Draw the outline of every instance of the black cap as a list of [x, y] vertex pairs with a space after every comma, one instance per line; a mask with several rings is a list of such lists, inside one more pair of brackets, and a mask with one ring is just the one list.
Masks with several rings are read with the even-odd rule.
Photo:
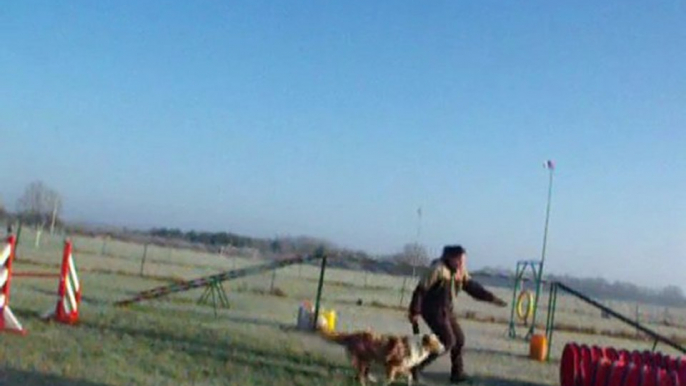
[[442, 257], [444, 258], [451, 257], [457, 257], [461, 255], [466, 253], [466, 250], [460, 245], [448, 245], [444, 246]]

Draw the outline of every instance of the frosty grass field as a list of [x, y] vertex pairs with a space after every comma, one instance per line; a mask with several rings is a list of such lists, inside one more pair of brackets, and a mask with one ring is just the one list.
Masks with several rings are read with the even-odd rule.
[[[202, 289], [172, 295], [157, 301], [147, 301], [122, 309], [111, 304], [140, 291], [169, 283], [261, 263], [257, 260], [149, 246], [143, 276], [139, 276], [144, 246], [109, 240], [103, 255], [102, 238], [74, 237], [75, 257], [83, 290], [80, 325], [73, 327], [40, 321], [39, 315], [56, 305], [57, 279], [15, 278], [12, 283], [11, 307], [28, 332], [27, 336], [3, 335], [0, 347], [0, 384], [36, 386], [173, 385], [354, 385], [349, 363], [342, 349], [322, 341], [319, 337], [293, 330], [299, 302], [314, 298], [319, 270], [316, 266], [293, 266], [277, 271], [275, 285], [281, 296], [269, 294], [271, 273], [224, 283], [232, 307], [220, 310], [216, 318], [212, 306], [196, 304]], [[466, 336], [466, 369], [474, 378], [474, 385], [557, 385], [559, 358], [565, 342], [573, 341], [627, 348], [650, 349], [650, 342], [581, 333], [555, 332], [551, 362], [539, 363], [527, 359], [527, 342], [507, 339], [508, 310], [478, 303], [462, 294], [456, 306]], [[382, 332], [411, 333], [404, 311], [410, 294], [409, 284], [400, 308], [402, 278], [357, 272], [329, 268], [323, 294], [323, 307], [336, 309], [339, 331], [369, 328]], [[34, 245], [35, 235], [25, 228], [14, 271], [58, 272], [61, 259], [62, 238], [43, 235], [40, 247]], [[634, 332], [619, 322], [602, 318], [597, 311], [573, 299], [562, 297], [558, 302], [557, 322], [562, 325], [602, 332]], [[680, 327], [667, 327], [657, 323], [665, 308], [642, 305], [643, 320], [652, 321], [649, 326], [667, 335], [686, 335]], [[438, 385], [447, 378], [448, 358], [442, 358], [427, 370], [427, 377]], [[686, 325], [686, 312], [681, 309], [669, 309], [675, 325]], [[628, 315], [633, 315], [635, 305], [612, 301], [613, 307]], [[511, 289], [494, 289], [504, 299], [511, 300]], [[666, 346], [657, 346], [663, 353], [676, 354]], [[545, 307], [541, 307], [538, 320], [545, 321]]]

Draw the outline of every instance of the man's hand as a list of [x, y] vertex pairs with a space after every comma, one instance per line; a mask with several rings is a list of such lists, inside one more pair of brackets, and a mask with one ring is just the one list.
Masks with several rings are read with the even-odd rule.
[[492, 303], [496, 305], [496, 306], [503, 307], [507, 306], [507, 302], [497, 297], [495, 297]]
[[409, 313], [408, 315], [408, 319], [411, 324], [417, 324], [419, 319], [419, 315], [417, 314]]

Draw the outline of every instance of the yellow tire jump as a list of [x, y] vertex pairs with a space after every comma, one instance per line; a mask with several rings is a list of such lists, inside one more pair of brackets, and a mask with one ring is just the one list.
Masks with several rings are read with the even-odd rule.
[[[534, 305], [533, 296], [531, 292], [527, 290], [522, 290], [517, 298], [516, 307], [516, 312], [517, 316], [522, 322], [526, 323], [533, 312]], [[526, 298], [526, 307], [524, 307], [525, 300]]]

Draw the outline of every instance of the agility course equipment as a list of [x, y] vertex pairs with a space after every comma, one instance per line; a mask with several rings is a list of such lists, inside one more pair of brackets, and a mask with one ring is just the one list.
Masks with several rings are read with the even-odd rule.
[[72, 254], [73, 247], [71, 241], [66, 240], [64, 248], [63, 259], [60, 276], [60, 280], [58, 290], [58, 299], [54, 314], [54, 318], [59, 322], [66, 324], [77, 324], [79, 315], [79, 308], [81, 300], [81, 288]]
[[[508, 336], [511, 338], [516, 338], [516, 325], [515, 316], [528, 327], [525, 339], [529, 339], [534, 334], [537, 309], [540, 290], [539, 291], [542, 280], [543, 261], [525, 260], [517, 261], [512, 297], [510, 317], [508, 329]], [[536, 289], [534, 296], [530, 291], [524, 288], [525, 281], [532, 281]], [[524, 277], [529, 267], [532, 272], [531, 278]], [[526, 308], [523, 306], [525, 299], [527, 302]], [[531, 321], [528, 320], [531, 316]]]
[[[543, 165], [548, 171], [548, 186], [546, 212], [544, 230], [540, 261], [518, 261], [516, 270], [511, 312], [509, 324], [508, 334], [510, 338], [516, 338], [515, 323], [514, 319], [515, 313], [515, 308], [517, 308], [517, 315], [525, 324], [529, 326], [525, 339], [529, 339], [534, 335], [536, 327], [536, 319], [541, 288], [547, 246], [552, 197], [554, 172], [556, 167], [554, 160], [547, 160]], [[535, 294], [532, 299], [531, 293], [523, 290], [517, 298], [517, 294], [524, 275], [529, 266], [533, 272], [533, 280], [535, 288]], [[528, 299], [527, 312], [520, 311], [524, 298]], [[531, 316], [530, 326], [527, 317]]]
[[667, 345], [682, 353], [686, 354], [686, 348], [677, 343], [673, 340], [650, 329], [638, 322], [634, 321], [610, 308], [605, 306], [576, 290], [560, 282], [552, 282], [550, 285], [550, 293], [548, 305], [548, 317], [546, 323], [546, 333], [548, 349], [548, 360], [550, 356], [550, 349], [553, 340], [554, 324], [558, 292], [560, 289], [569, 295], [573, 296], [582, 301], [631, 326], [651, 338], [653, 341], [652, 351], [654, 352], [659, 342]]
[[559, 376], [561, 386], [637, 386], [641, 385], [672, 386], [686, 385], [686, 361], [681, 357], [672, 357], [659, 352], [618, 350], [612, 347], [604, 347], [581, 345], [571, 341], [565, 345], [560, 363]]
[[[316, 299], [314, 321], [316, 321], [319, 315], [319, 305], [322, 291], [326, 261], [326, 255], [323, 251], [319, 251], [314, 254], [309, 256], [300, 256], [288, 259], [276, 261], [257, 266], [223, 272], [218, 274], [203, 277], [165, 286], [162, 286], [141, 292], [130, 298], [116, 302], [115, 305], [120, 306], [124, 306], [143, 301], [155, 299], [167, 296], [176, 293], [183, 292], [197, 288], [208, 287], [202, 297], [211, 296], [215, 299], [215, 316], [216, 314], [216, 295], [214, 291], [224, 292], [221, 282], [233, 280], [262, 273], [296, 264], [302, 264], [322, 259], [322, 266]], [[214, 295], [206, 295], [208, 291]]]
[[9, 235], [0, 255], [0, 331], [7, 332], [12, 332], [21, 334], [25, 334], [26, 330], [22, 326], [16, 318], [10, 307], [10, 293], [12, 273], [12, 263], [15, 257], [16, 247], [16, 239], [14, 235]]
[[78, 322], [80, 302], [81, 302], [81, 288], [73, 256], [73, 246], [71, 240], [67, 239], [64, 242], [64, 246], [60, 273], [42, 272], [29, 271], [21, 272], [14, 272], [12, 276], [26, 278], [61, 278], [58, 284], [57, 293], [58, 297], [56, 307], [45, 314], [42, 319], [53, 319], [61, 323], [73, 325]]

